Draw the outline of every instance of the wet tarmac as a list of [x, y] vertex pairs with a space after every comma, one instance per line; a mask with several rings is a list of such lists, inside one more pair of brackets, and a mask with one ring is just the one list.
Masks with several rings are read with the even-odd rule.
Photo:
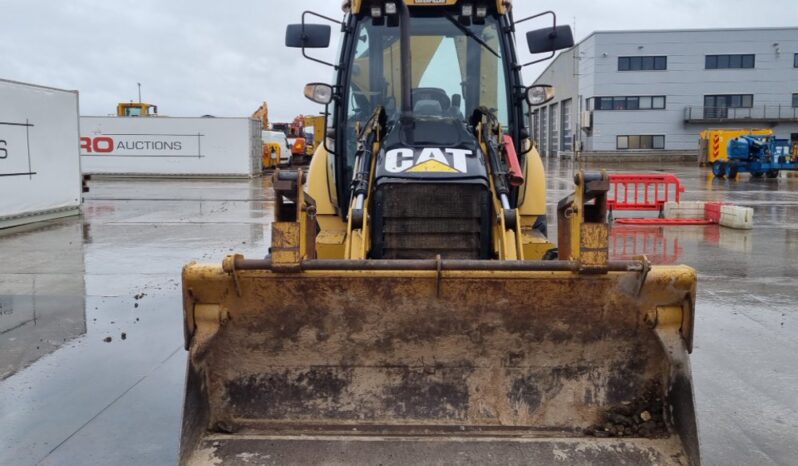
[[[81, 217], [0, 232], [0, 379], [0, 465], [165, 465], [177, 462], [186, 353], [183, 349], [180, 268], [190, 260], [219, 261], [234, 250], [250, 257], [264, 256], [268, 248], [272, 198], [267, 180], [103, 180], [93, 181]], [[754, 231], [731, 230], [715, 226], [671, 227], [614, 227], [610, 246], [617, 259], [646, 253], [656, 263], [687, 263], [699, 270], [695, 350], [692, 359], [704, 465], [795, 465], [798, 458], [798, 305], [798, 177], [785, 174], [777, 180], [712, 180], [707, 171], [690, 165], [662, 166], [623, 166], [626, 171], [660, 170], [677, 174], [688, 188], [682, 199], [726, 201], [755, 208]], [[571, 189], [573, 166], [551, 160], [549, 188], [550, 219], [556, 201]], [[550, 237], [557, 238], [552, 224]]]

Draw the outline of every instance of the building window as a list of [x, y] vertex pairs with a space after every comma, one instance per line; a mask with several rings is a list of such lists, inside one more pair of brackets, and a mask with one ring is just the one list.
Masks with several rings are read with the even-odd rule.
[[632, 57], [619, 57], [618, 62], [618, 71], [642, 71], [667, 70], [667, 56], [634, 56]]
[[618, 150], [664, 150], [665, 146], [665, 135], [619, 135], [616, 139], [616, 146]]
[[619, 96], [617, 97], [595, 97], [588, 100], [588, 110], [661, 110], [666, 108], [666, 96]]
[[797, 108], [798, 108], [798, 93], [794, 93], [793, 95], [792, 93], [792, 107]]
[[794, 67], [798, 68], [798, 54], [797, 52], [794, 56]]
[[733, 54], [731, 55], [707, 55], [705, 68], [708, 69], [751, 69], [755, 68], [755, 54]]

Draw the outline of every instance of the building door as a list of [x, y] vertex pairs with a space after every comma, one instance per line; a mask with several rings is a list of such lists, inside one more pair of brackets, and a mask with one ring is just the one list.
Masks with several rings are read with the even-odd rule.
[[728, 108], [725, 96], [707, 95], [709, 96], [705, 96], [704, 107], [704, 118], [714, 119], [717, 118], [727, 118], [728, 114]]
[[571, 114], [572, 110], [571, 100], [570, 99], [562, 101], [560, 112], [561, 120], [560, 124], [561, 130], [561, 151], [566, 152], [572, 152], [573, 148], [572, 133], [572, 118]]
[[554, 103], [549, 108], [549, 123], [550, 127], [549, 138], [549, 149], [548, 156], [557, 156], [560, 149], [559, 116], [559, 104]]
[[732, 109], [732, 117], [742, 117], [747, 115], [750, 119], [751, 114], [750, 110], [746, 111], [739, 111], [736, 109], [751, 109], [753, 106], [753, 94], [740, 94], [738, 95], [706, 95], [704, 99], [704, 118], [711, 119], [724, 119], [729, 117], [729, 109]]
[[540, 109], [540, 153], [543, 157], [548, 156], [548, 139], [549, 141], [548, 114], [549, 114], [548, 107], [544, 107]]

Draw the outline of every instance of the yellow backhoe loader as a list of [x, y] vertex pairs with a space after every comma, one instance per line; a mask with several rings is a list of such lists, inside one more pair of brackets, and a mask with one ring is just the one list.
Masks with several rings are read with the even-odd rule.
[[263, 170], [273, 169], [280, 166], [282, 156], [283, 146], [277, 140], [268, 140], [268, 133], [270, 129], [269, 112], [268, 103], [264, 101], [252, 114], [251, 118], [258, 120], [261, 124], [262, 154], [261, 160], [262, 160], [261, 166]]
[[[353, 0], [345, 2], [341, 50], [334, 84], [308, 84], [305, 95], [326, 107], [328, 137], [319, 144], [308, 171], [278, 171], [273, 175], [276, 203], [269, 255], [263, 258], [226, 257], [222, 264], [188, 263], [183, 272], [185, 339], [189, 355], [180, 460], [183, 465], [304, 464], [484, 464], [700, 465], [689, 356], [692, 349], [696, 273], [687, 266], [653, 266], [643, 257], [621, 262], [608, 260], [607, 174], [576, 173], [573, 194], [557, 203], [557, 247], [547, 239], [546, 182], [541, 159], [529, 137], [525, 117], [530, 107], [552, 99], [551, 87], [523, 87], [514, 34], [528, 18], [514, 21], [510, 1]], [[304, 22], [310, 16], [336, 24], [331, 18], [306, 11], [301, 24], [288, 26], [285, 45], [309, 51], [330, 45], [331, 25]], [[569, 26], [559, 26], [555, 25], [525, 34], [531, 54], [548, 53], [574, 45]]]

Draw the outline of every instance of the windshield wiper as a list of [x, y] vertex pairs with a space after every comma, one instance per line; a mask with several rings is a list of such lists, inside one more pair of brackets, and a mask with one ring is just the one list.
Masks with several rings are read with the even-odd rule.
[[444, 12], [445, 17], [462, 32], [469, 37], [473, 39], [489, 51], [498, 58], [502, 57], [489, 45], [472, 31], [466, 27], [461, 24], [452, 14], [448, 12]]

